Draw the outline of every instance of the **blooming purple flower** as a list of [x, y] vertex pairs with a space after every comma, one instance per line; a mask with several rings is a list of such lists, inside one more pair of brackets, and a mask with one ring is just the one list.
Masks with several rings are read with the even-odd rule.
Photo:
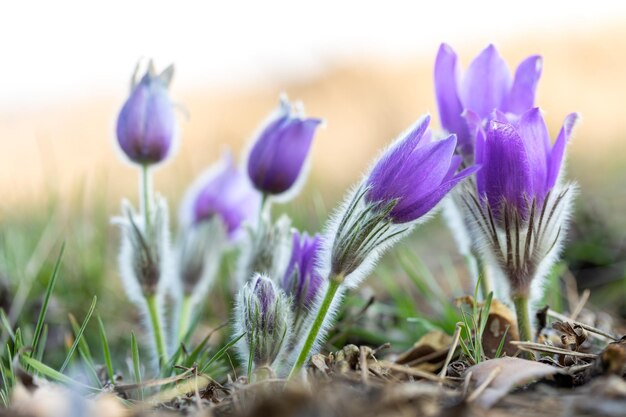
[[533, 108], [522, 114], [517, 124], [494, 120], [489, 122], [486, 131], [486, 136], [478, 135], [476, 150], [476, 161], [483, 166], [477, 175], [477, 190], [480, 197], [486, 199], [496, 217], [500, 214], [502, 203], [510, 204], [525, 219], [533, 200], [540, 206], [548, 193], [555, 185], [559, 176], [566, 143], [578, 118], [576, 113], [568, 115], [553, 146], [539, 108]]
[[255, 187], [263, 193], [275, 195], [284, 193], [293, 187], [302, 173], [305, 162], [310, 150], [314, 134], [322, 120], [314, 118], [305, 118], [293, 110], [291, 103], [282, 97], [278, 111], [264, 128], [256, 139], [250, 152], [247, 167], [249, 176]]
[[440, 141], [432, 141], [430, 131], [427, 130], [430, 118], [426, 116], [422, 118], [385, 152], [373, 168], [366, 181], [367, 190], [365, 201], [369, 203], [381, 202], [386, 204], [395, 200], [396, 202], [389, 214], [394, 223], [406, 223], [417, 219], [428, 213], [459, 182], [476, 171], [479, 167], [473, 166], [456, 173], [461, 163], [461, 158], [453, 155], [456, 144], [456, 137], [452, 135]]
[[217, 216], [221, 218], [226, 228], [228, 235], [232, 238], [236, 237], [244, 222], [256, 219], [260, 204], [260, 194], [255, 190], [247, 177], [235, 164], [230, 154], [225, 154], [220, 162], [211, 167], [208, 171], [199, 177], [189, 189], [186, 195], [181, 214], [181, 220], [183, 224], [197, 224]]
[[300, 233], [294, 230], [291, 257], [284, 276], [281, 282], [281, 286], [285, 292], [293, 297], [293, 309], [297, 317], [309, 309], [313, 305], [316, 296], [324, 280], [316, 270], [316, 262], [321, 247], [321, 243], [319, 235], [308, 236], [307, 233]]
[[133, 87], [130, 95], [124, 104], [118, 116], [116, 132], [119, 145], [130, 160], [138, 164], [152, 164], [161, 162], [166, 159], [170, 152], [175, 138], [177, 127], [173, 106], [168, 95], [167, 87], [173, 68], [169, 67], [161, 75], [156, 75], [151, 67], [140, 80]]
[[286, 347], [291, 333], [292, 319], [289, 299], [281, 289], [277, 288], [272, 280], [260, 274], [256, 274], [251, 280], [245, 284], [238, 294], [237, 301], [236, 324], [238, 328], [236, 333], [245, 333], [245, 336], [238, 345], [242, 359], [247, 361], [250, 357], [250, 351], [252, 348], [252, 358], [255, 366], [271, 366], [279, 355]]
[[520, 63], [513, 78], [506, 63], [493, 45], [489, 45], [472, 61], [464, 74], [461, 73], [456, 54], [448, 44], [442, 44], [439, 49], [436, 60], [434, 74], [436, 98], [442, 127], [448, 132], [457, 134], [459, 151], [463, 156], [472, 155], [474, 134], [464, 118], [464, 111], [474, 112], [480, 120], [489, 119], [491, 112], [497, 109], [508, 115], [513, 119], [534, 106], [535, 92], [541, 74], [542, 58], [537, 55], [530, 56]]

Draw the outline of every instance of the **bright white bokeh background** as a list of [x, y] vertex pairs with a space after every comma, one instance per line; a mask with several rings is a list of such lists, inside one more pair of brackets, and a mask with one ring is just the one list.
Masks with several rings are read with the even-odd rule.
[[430, 54], [443, 39], [459, 49], [470, 43], [485, 42], [536, 33], [557, 37], [574, 28], [581, 31], [626, 17], [626, 1], [606, 0], [600, 2], [531, 0], [512, 2], [492, 0], [455, 1], [398, 1], [320, 0], [308, 2], [283, 0], [165, 1], [133, 0], [89, 1], [81, 0], [29, 1], [3, 1], [0, 7], [1, 66], [0, 71], [0, 106], [5, 108], [121, 91], [132, 67], [139, 57], [154, 57], [158, 64], [177, 62], [177, 87], [185, 89], [200, 85], [213, 85], [227, 88], [241, 87], [261, 81], [309, 76], [324, 69], [327, 63], [348, 57], [375, 56], [390, 60]]

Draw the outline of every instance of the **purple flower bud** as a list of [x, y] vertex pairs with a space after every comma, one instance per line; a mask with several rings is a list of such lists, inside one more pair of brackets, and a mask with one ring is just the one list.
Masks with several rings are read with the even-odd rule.
[[513, 78], [506, 63], [493, 45], [488, 45], [471, 63], [464, 75], [461, 71], [456, 54], [448, 44], [442, 44], [437, 55], [434, 73], [436, 98], [442, 127], [448, 132], [457, 134], [459, 151], [463, 155], [472, 155], [474, 133], [463, 117], [464, 110], [473, 111], [482, 120], [489, 119], [493, 110], [497, 109], [516, 118], [534, 105], [535, 93], [542, 69], [542, 58], [536, 55], [526, 58], [518, 67]]
[[230, 237], [237, 238], [242, 226], [247, 221], [255, 221], [259, 209], [261, 196], [253, 187], [246, 175], [234, 164], [231, 155], [227, 153], [223, 156], [221, 161], [210, 168], [195, 181], [189, 189], [186, 194], [181, 212], [181, 223], [187, 225], [196, 225], [217, 216], [222, 220]]
[[293, 309], [296, 317], [296, 321], [307, 311], [312, 307], [323, 280], [321, 276], [316, 270], [316, 263], [321, 247], [321, 243], [319, 235], [309, 236], [305, 233], [301, 234], [294, 230], [291, 257], [285, 274], [281, 282], [281, 286], [285, 292], [293, 297]]
[[294, 111], [291, 105], [285, 98], [281, 98], [281, 102], [278, 110], [256, 139], [249, 155], [247, 168], [249, 176], [256, 188], [263, 193], [275, 195], [284, 193], [292, 188], [302, 174], [304, 165], [310, 150], [314, 134], [321, 121], [320, 119], [306, 118]]
[[568, 115], [553, 146], [539, 108], [534, 108], [522, 114], [518, 123], [508, 123], [501, 121], [492, 121], [487, 125], [486, 136], [478, 135], [476, 157], [483, 167], [477, 175], [477, 190], [480, 197], [486, 200], [496, 218], [500, 217], [502, 203], [512, 207], [525, 219], [533, 201], [540, 207], [548, 193], [556, 184], [560, 172], [565, 146], [571, 134], [572, 129], [578, 118], [576, 113]]
[[236, 324], [239, 332], [246, 334], [238, 346], [242, 359], [247, 361], [251, 355], [255, 366], [271, 366], [279, 355], [287, 346], [292, 326], [291, 309], [288, 297], [267, 277], [257, 274], [252, 280], [245, 284], [238, 294], [237, 301]]
[[150, 68], [137, 84], [133, 86], [130, 96], [123, 105], [118, 117], [116, 131], [119, 145], [130, 160], [138, 164], [152, 164], [162, 162], [169, 155], [176, 134], [177, 126], [172, 104], [168, 96], [167, 87], [171, 73], [171, 66], [158, 76]]
[[452, 135], [440, 141], [432, 141], [430, 133], [427, 129], [430, 120], [430, 116], [425, 116], [396, 141], [379, 159], [366, 180], [366, 186], [369, 188], [365, 196], [365, 202], [387, 204], [395, 200], [396, 202], [389, 214], [394, 223], [405, 223], [413, 221], [423, 216], [433, 209], [446, 194], [459, 182], [476, 171], [479, 167], [473, 166], [456, 173], [462, 159], [453, 155], [456, 144], [456, 137]]

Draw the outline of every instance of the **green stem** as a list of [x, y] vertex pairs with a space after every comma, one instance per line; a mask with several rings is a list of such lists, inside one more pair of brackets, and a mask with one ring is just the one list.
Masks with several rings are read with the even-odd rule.
[[329, 285], [322, 303], [305, 342], [295, 363], [290, 373], [289, 377], [291, 377], [299, 371], [307, 359], [320, 330], [332, 302], [341, 283], [342, 279], [338, 279], [341, 277], [331, 277]]
[[190, 323], [191, 319], [192, 303], [192, 296], [184, 294], [182, 302], [179, 321], [178, 332], [178, 338], [179, 342], [183, 342], [189, 328]]
[[160, 366], [167, 362], [165, 341], [163, 335], [162, 327], [158, 309], [158, 303], [156, 294], [146, 296], [149, 316], [154, 336], [154, 341], [159, 363]]
[[148, 164], [143, 164], [141, 171], [141, 183], [142, 207], [143, 215], [145, 223], [145, 231], [147, 236], [150, 236], [151, 232], [151, 184], [150, 173]]
[[515, 307], [520, 341], [532, 341], [531, 327], [531, 323], [529, 317], [529, 307], [528, 296], [524, 294], [516, 294], [512, 296]]

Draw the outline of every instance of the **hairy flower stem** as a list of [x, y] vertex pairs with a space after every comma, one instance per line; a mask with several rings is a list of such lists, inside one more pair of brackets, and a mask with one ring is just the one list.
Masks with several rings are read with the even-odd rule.
[[[515, 294], [512, 296], [516, 312], [519, 335], [520, 341], [532, 341], [531, 327], [531, 323], [529, 317], [529, 303], [528, 296], [524, 294]], [[526, 352], [525, 356], [530, 360], [530, 354]]]
[[192, 296], [185, 294], [182, 301], [179, 319], [178, 334], [178, 338], [179, 342], [183, 342], [186, 335], [189, 329], [191, 323], [192, 309]]
[[149, 238], [152, 232], [151, 231], [151, 186], [150, 169], [148, 164], [143, 164], [141, 170], [141, 192], [142, 200], [141, 204], [145, 225], [145, 232], [147, 237]]
[[291, 377], [297, 373], [304, 364], [317, 338], [322, 325], [332, 302], [343, 279], [343, 277], [333, 276], [330, 280], [328, 288], [316, 317], [308, 334], [307, 338], [293, 367], [291, 370], [289, 377]]
[[159, 364], [159, 367], [167, 362], [165, 341], [163, 337], [163, 333], [158, 307], [157, 297], [155, 293], [146, 297], [148, 312], [153, 332], [155, 346]]

